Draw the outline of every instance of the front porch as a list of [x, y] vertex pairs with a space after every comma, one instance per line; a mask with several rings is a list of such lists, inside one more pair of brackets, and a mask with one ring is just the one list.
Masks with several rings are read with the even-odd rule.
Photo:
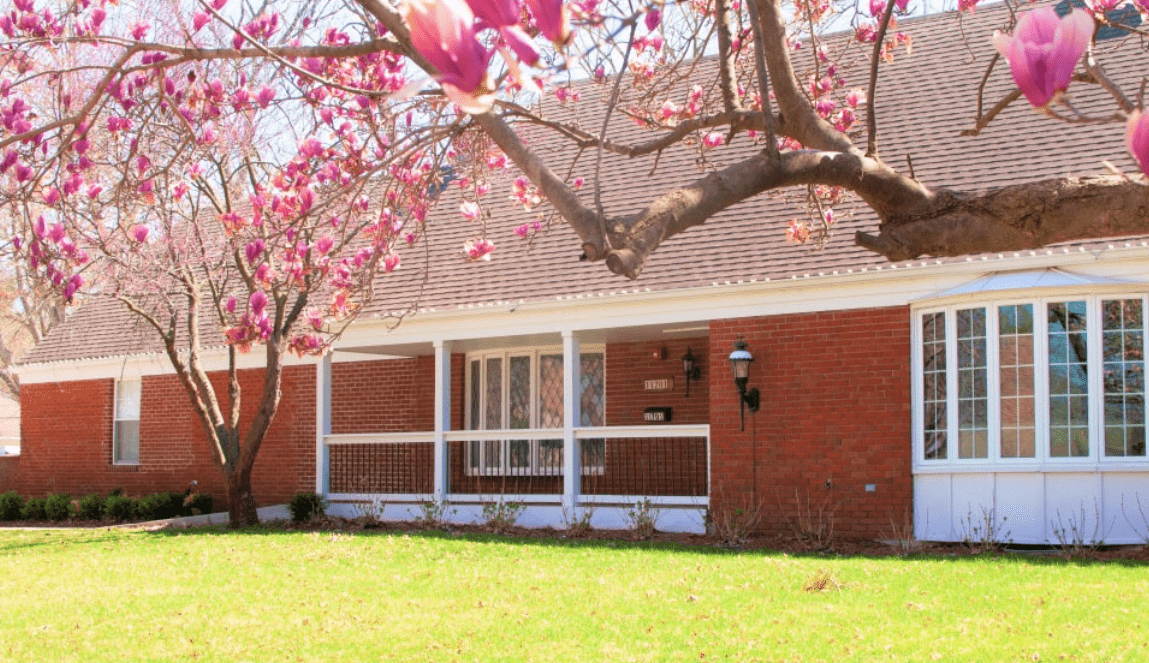
[[[576, 521], [607, 529], [629, 528], [636, 504], [648, 503], [659, 530], [704, 533], [710, 498], [710, 433], [707, 385], [695, 382], [688, 397], [681, 376], [675, 385], [674, 368], [682, 371], [681, 357], [688, 344], [705, 356], [708, 341], [706, 337], [673, 338], [663, 330], [640, 329], [627, 332], [537, 335], [343, 348], [320, 363], [317, 370], [316, 492], [327, 496], [331, 513], [353, 517], [366, 508], [383, 519], [412, 521], [433, 512], [448, 522], [482, 523], [485, 511], [501, 503], [522, 507], [517, 522], [523, 526], [564, 528]], [[639, 425], [646, 404], [678, 411], [681, 422]], [[654, 368], [643, 371], [622, 369], [644, 355]], [[667, 385], [648, 393], [646, 375], [655, 375]], [[652, 342], [664, 358], [650, 357]]]

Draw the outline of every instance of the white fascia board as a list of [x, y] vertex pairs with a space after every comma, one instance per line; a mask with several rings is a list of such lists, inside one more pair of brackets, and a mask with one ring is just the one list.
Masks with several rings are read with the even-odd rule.
[[[377, 360], [389, 355], [348, 352], [358, 347], [423, 346], [430, 355], [433, 341], [460, 341], [538, 335], [559, 335], [564, 331], [587, 332], [637, 326], [697, 324], [718, 320], [837, 310], [925, 305], [924, 300], [995, 272], [1065, 268], [1090, 277], [1142, 281], [1149, 272], [1149, 243], [1114, 243], [1103, 249], [1046, 249], [970, 258], [957, 262], [921, 260], [826, 275], [770, 280], [750, 280], [682, 290], [599, 293], [530, 302], [504, 302], [419, 312], [398, 324], [377, 318], [356, 320], [335, 344], [334, 362]], [[164, 355], [152, 354], [23, 365], [17, 368], [22, 382], [28, 383], [170, 374], [174, 372]], [[221, 348], [202, 352], [202, 364], [210, 371], [227, 369], [227, 352]], [[257, 349], [239, 358], [241, 368], [262, 368], [264, 354]], [[289, 354], [284, 357], [284, 365], [315, 364], [314, 356], [301, 359]], [[928, 299], [928, 305], [943, 303], [936, 299]]]

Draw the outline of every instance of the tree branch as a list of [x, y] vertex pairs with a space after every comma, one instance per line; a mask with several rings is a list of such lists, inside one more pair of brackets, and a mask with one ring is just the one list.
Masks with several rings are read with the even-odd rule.
[[819, 116], [800, 91], [800, 85], [796, 78], [786, 43], [786, 17], [780, 0], [750, 0], [756, 4], [762, 32], [764, 56], [781, 115], [786, 125], [785, 133], [811, 149], [852, 153], [858, 151], [847, 136], [838, 131], [829, 123]]
[[940, 204], [922, 209], [921, 214], [891, 215], [882, 223], [877, 236], [859, 232], [856, 236], [857, 245], [885, 256], [892, 261], [912, 259], [923, 255], [946, 256], [1031, 249], [1058, 242], [1145, 233], [1149, 228], [1149, 187], [1120, 176], [1054, 179], [1005, 187], [978, 194], [937, 193]]
[[730, 8], [731, 0], [716, 0], [717, 13], [716, 18], [717, 38], [719, 51], [718, 62], [718, 69], [720, 86], [725, 111], [730, 114], [741, 109], [741, 104], [736, 94], [735, 60], [730, 32]]

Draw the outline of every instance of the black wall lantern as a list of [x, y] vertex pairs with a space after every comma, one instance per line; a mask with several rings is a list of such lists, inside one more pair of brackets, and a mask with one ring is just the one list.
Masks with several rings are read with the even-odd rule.
[[734, 380], [740, 395], [740, 412], [741, 430], [745, 431], [744, 424], [744, 408], [749, 408], [751, 412], [759, 411], [760, 399], [759, 389], [755, 388], [747, 390], [748, 376], [753, 357], [746, 349], [747, 345], [741, 337], [735, 344], [735, 350], [730, 354], [729, 358], [734, 376]]
[[696, 359], [689, 347], [683, 356], [682, 360], [686, 378], [686, 390], [685, 395], [689, 398], [690, 384], [691, 380], [698, 380], [700, 377], [700, 368], [695, 365]]

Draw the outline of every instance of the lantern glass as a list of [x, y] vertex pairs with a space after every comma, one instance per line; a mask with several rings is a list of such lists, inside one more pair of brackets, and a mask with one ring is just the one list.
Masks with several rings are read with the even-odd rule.
[[753, 356], [746, 349], [746, 344], [741, 338], [735, 345], [736, 349], [730, 354], [729, 359], [736, 380], [744, 380], [748, 378], [750, 365], [753, 360]]

